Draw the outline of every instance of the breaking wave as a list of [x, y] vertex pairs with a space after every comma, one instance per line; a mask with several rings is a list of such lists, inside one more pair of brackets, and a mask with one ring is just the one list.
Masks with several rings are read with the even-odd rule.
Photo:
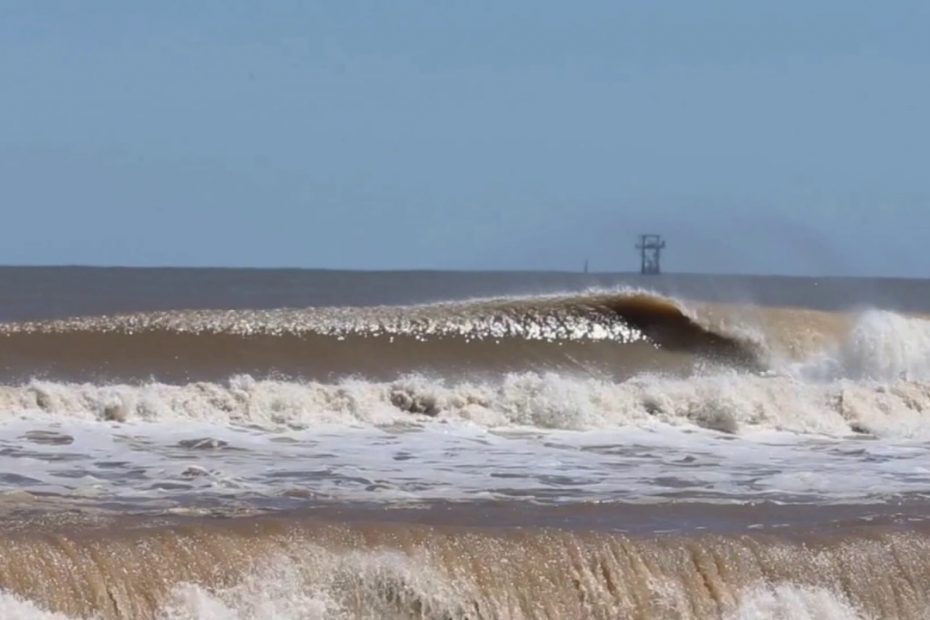
[[758, 360], [753, 344], [703, 325], [675, 301], [643, 293], [600, 294], [487, 300], [406, 307], [288, 309], [257, 311], [179, 311], [0, 325], [0, 379], [23, 380], [37, 375], [75, 380], [143, 380], [155, 377], [166, 381], [213, 380], [241, 373], [315, 379], [354, 374], [387, 380], [408, 372], [429, 371], [445, 375], [495, 373], [535, 368], [597, 372], [618, 378], [646, 370], [670, 371], [689, 368], [699, 359], [741, 366], [754, 366]]
[[873, 310], [861, 314], [838, 346], [832, 347], [804, 363], [793, 366], [792, 370], [807, 378], [818, 379], [844, 378], [863, 380], [913, 380], [930, 379], [930, 320], [904, 316], [890, 312]]
[[[247, 576], [235, 586], [219, 589], [213, 589], [189, 583], [176, 586], [169, 594], [163, 606], [154, 616], [160, 620], [264, 620], [270, 618], [281, 620], [337, 620], [377, 616], [373, 614], [362, 616], [345, 613], [341, 606], [324, 593], [315, 595], [303, 591], [294, 583], [296, 579], [287, 567]], [[722, 617], [726, 620], [863, 620], [867, 618], [849, 604], [845, 595], [820, 588], [813, 588], [787, 583], [772, 587], [759, 586], [740, 595], [736, 610]], [[73, 616], [50, 612], [10, 594], [0, 593], [0, 612], [5, 620], [74, 620]], [[469, 618], [467, 613], [444, 615], [437, 613], [417, 613], [416, 618]]]
[[868, 433], [876, 435], [923, 436], [930, 405], [930, 321], [875, 310], [855, 316], [786, 309], [686, 308], [675, 301], [639, 293], [494, 300], [412, 307], [212, 312], [173, 312], [0, 325], [0, 365], [7, 379], [0, 389], [0, 410], [9, 415], [36, 413], [99, 420], [195, 419], [237, 424], [308, 426], [321, 423], [393, 424], [434, 418], [467, 421], [483, 425], [579, 429], [659, 422], [696, 425], [727, 432], [759, 428], [831, 434]]
[[746, 536], [695, 536], [688, 538], [637, 539], [620, 535], [550, 531], [504, 532], [412, 526], [347, 526], [283, 520], [203, 521], [168, 527], [119, 528], [48, 536], [20, 535], [0, 540], [1, 604], [10, 617], [35, 617], [32, 611], [49, 610], [39, 618], [158, 618], [167, 620], [357, 618], [720, 618], [729, 620], [886, 617], [923, 618], [930, 602], [925, 584], [930, 571], [927, 538], [923, 532], [895, 533], [877, 528], [840, 537], [808, 535], [795, 541]]
[[[429, 433], [406, 433], [409, 425], [447, 432], [504, 427], [523, 437], [523, 429], [591, 429], [668, 424], [736, 434], [768, 429], [842, 437], [854, 435], [927, 439], [930, 432], [930, 321], [876, 310], [855, 315], [782, 308], [694, 306], [640, 292], [598, 293], [398, 307], [249, 311], [179, 311], [0, 325], [0, 415], [12, 421], [4, 449], [11, 460], [47, 458], [55, 477], [34, 466], [29, 478], [4, 472], [38, 493], [91, 489], [70, 451], [92, 447], [100, 499], [107, 481], [131, 471], [147, 494], [150, 481], [177, 483], [160, 458], [171, 458], [180, 476], [200, 480], [214, 473], [174, 457], [220, 459], [199, 449], [199, 442], [222, 447], [223, 440], [172, 437], [170, 442], [113, 459], [95, 432], [115, 426], [114, 443], [143, 446], [152, 436], [119, 423], [188, 421], [273, 429], [316, 429], [326, 424], [391, 427], [399, 435], [429, 438]], [[531, 526], [514, 529], [341, 520], [326, 523], [285, 511], [259, 518], [114, 517], [112, 523], [44, 527], [12, 497], [0, 544], [0, 617], [57, 620], [128, 618], [172, 620], [226, 618], [717, 618], [721, 619], [927, 617], [930, 544], [923, 526], [860, 525], [815, 531], [792, 527], [788, 534], [644, 536], [560, 531]], [[786, 474], [758, 442], [749, 448], [765, 465], [746, 474], [760, 494], [779, 486], [760, 477]], [[746, 448], [731, 436], [687, 430], [678, 434]], [[895, 464], [910, 480], [921, 466], [902, 449]], [[684, 488], [662, 468], [659, 478], [680, 499]], [[868, 453], [858, 460], [837, 461], [833, 469], [846, 477], [849, 463], [872, 463]], [[369, 494], [367, 474], [354, 463], [349, 473]], [[866, 486], [885, 492], [892, 478], [872, 476]], [[684, 481], [708, 493], [709, 478], [695, 476]], [[732, 473], [715, 460], [706, 465], [715, 477]], [[209, 479], [182, 488], [204, 495]], [[258, 497], [252, 487], [240, 486], [237, 499]], [[230, 448], [229, 462], [255, 458]], [[883, 474], [893, 467], [886, 461], [869, 466]], [[68, 419], [105, 423], [89, 425], [59, 423]], [[540, 470], [540, 459], [530, 451], [532, 471]], [[483, 469], [488, 462], [481, 452], [474, 459]]]
[[34, 381], [22, 386], [0, 386], [0, 410], [10, 416], [41, 414], [100, 421], [191, 420], [271, 427], [305, 428], [321, 424], [372, 424], [423, 423], [432, 419], [464, 421], [491, 427], [524, 426], [552, 429], [585, 429], [654, 423], [691, 424], [728, 433], [755, 428], [835, 435], [866, 433], [880, 436], [915, 437], [930, 435], [930, 383], [901, 380], [889, 383], [839, 381], [812, 383], [789, 377], [771, 377], [731, 372], [683, 379], [644, 375], [622, 382], [545, 373], [508, 374], [498, 381], [454, 383], [413, 375], [389, 383], [347, 379], [334, 383], [273, 381], [240, 376], [218, 383], [119, 385], [78, 384]]

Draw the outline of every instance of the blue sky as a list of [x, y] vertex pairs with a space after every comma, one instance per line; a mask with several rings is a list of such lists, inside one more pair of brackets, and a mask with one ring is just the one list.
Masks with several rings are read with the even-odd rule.
[[668, 239], [667, 268], [674, 271], [925, 276], [930, 274], [930, 36], [930, 2], [861, 2], [856, 0], [528, 2], [238, 2], [234, 1], [52, 2], [0, 0], [0, 206], [0, 263], [41, 264], [288, 266], [347, 268], [578, 269], [586, 257], [597, 270], [635, 269], [634, 238], [638, 232], [663, 232]]

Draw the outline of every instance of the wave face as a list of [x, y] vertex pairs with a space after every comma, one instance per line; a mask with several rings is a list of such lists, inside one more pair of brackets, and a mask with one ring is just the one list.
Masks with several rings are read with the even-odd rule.
[[646, 370], [689, 370], [696, 358], [749, 367], [757, 362], [752, 345], [704, 326], [673, 301], [642, 293], [617, 293], [475, 301], [424, 306], [250, 311], [179, 311], [0, 325], [0, 370], [7, 381], [43, 376], [81, 380], [143, 380], [153, 378], [174, 382], [225, 378], [233, 374], [272, 375], [314, 379], [353, 374], [387, 380], [409, 372], [427, 372], [444, 375], [493, 373], [538, 368], [596, 372], [618, 377]]
[[36, 536], [26, 532], [0, 541], [0, 605], [22, 617], [41, 609], [47, 618], [161, 618], [203, 620], [226, 618], [673, 618], [677, 619], [848, 618], [924, 618], [930, 606], [930, 595], [925, 585], [930, 577], [930, 548], [926, 534], [875, 530], [843, 539], [809, 536], [792, 541], [746, 536], [702, 536], [690, 538], [637, 539], [620, 535], [559, 532], [480, 532], [447, 527], [389, 526], [347, 526], [295, 521], [247, 520], [142, 528], [113, 528], [76, 535]]

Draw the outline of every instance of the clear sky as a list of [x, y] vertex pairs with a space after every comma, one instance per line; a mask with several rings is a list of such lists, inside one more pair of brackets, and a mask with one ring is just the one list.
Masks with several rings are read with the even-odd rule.
[[632, 246], [638, 232], [663, 232], [670, 243], [665, 267], [675, 271], [930, 276], [930, 3], [925, 0], [525, 1], [240, 2], [231, 0], [71, 1], [0, 0], [0, 263], [35, 264], [286, 266], [345, 268], [578, 269], [588, 257], [594, 270], [630, 270], [638, 265]]

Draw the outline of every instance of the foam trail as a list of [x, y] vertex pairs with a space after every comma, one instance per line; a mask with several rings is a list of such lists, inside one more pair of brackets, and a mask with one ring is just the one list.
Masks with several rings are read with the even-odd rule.
[[74, 620], [73, 617], [68, 616], [59, 613], [47, 611], [42, 609], [30, 601], [24, 600], [17, 596], [0, 590], [0, 618], [7, 620]]
[[[323, 591], [306, 592], [292, 561], [281, 558], [278, 567], [255, 570], [238, 583], [225, 588], [213, 589], [190, 583], [178, 584], [169, 593], [166, 602], [154, 613], [159, 620], [263, 620], [271, 617], [280, 620], [326, 620], [352, 617]], [[865, 620], [843, 594], [835, 594], [826, 589], [784, 583], [773, 586], [760, 585], [749, 589], [738, 597], [738, 608], [725, 616], [724, 620]], [[78, 620], [74, 617], [44, 610], [30, 602], [8, 593], [0, 592], [0, 616], [6, 620]]]
[[784, 583], [772, 586], [762, 585], [748, 590], [741, 598], [738, 610], [727, 616], [727, 620], [867, 620], [850, 602], [844, 594], [831, 592], [823, 588], [799, 586], [789, 583]]
[[655, 424], [692, 425], [732, 433], [755, 429], [777, 430], [840, 436], [864, 432], [886, 437], [926, 437], [930, 431], [926, 412], [930, 411], [930, 383], [899, 380], [879, 383], [845, 381], [809, 382], [793, 378], [725, 372], [682, 379], [648, 375], [622, 382], [550, 373], [513, 373], [495, 381], [453, 382], [414, 374], [389, 383], [347, 378], [333, 383], [257, 380], [244, 375], [219, 383], [115, 385], [78, 384], [37, 381], [18, 386], [0, 386], [0, 411], [7, 416], [35, 416], [94, 421], [189, 421], [254, 425], [270, 429], [335, 424], [363, 425], [420, 424], [435, 419], [469, 422], [490, 428], [517, 426], [574, 430]]

